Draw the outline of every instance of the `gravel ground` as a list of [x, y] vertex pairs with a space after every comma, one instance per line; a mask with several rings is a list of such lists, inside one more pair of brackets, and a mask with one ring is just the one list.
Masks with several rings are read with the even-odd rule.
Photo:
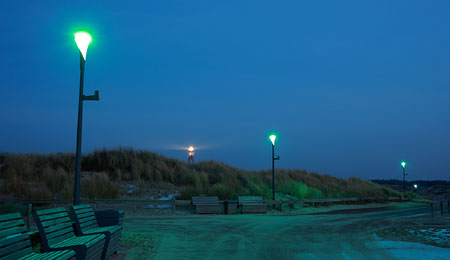
[[411, 203], [392, 203], [377, 205], [341, 206], [337, 207], [300, 210], [280, 213], [275, 211], [266, 215], [195, 215], [139, 216], [127, 215], [125, 219], [123, 245], [120, 254], [110, 259], [211, 259], [215, 260], [224, 259], [450, 259], [449, 232], [449, 216], [430, 218], [427, 206]]

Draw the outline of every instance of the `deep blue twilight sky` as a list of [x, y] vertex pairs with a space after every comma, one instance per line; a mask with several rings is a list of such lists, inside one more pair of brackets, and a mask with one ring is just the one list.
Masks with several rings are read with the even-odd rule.
[[400, 160], [408, 161], [408, 179], [450, 179], [450, 1], [331, 1], [125, 1], [121, 0], [97, 1], [59, 1], [3, 1], [0, 6], [1, 53], [0, 66], [0, 152], [71, 152], [75, 150], [79, 78], [79, 54], [73, 39], [73, 32], [80, 27], [90, 28], [94, 39], [87, 52], [85, 95], [93, 94], [95, 89], [100, 90], [100, 102], [84, 102], [83, 152], [122, 146], [149, 150], [185, 160], [187, 153], [176, 148], [193, 144], [201, 147], [196, 154], [196, 160], [212, 159], [247, 169], [267, 169], [271, 167], [271, 147], [266, 133], [276, 130], [279, 134], [276, 150], [281, 158], [276, 167], [305, 169], [340, 177], [356, 176], [367, 179], [380, 178], [401, 178]]

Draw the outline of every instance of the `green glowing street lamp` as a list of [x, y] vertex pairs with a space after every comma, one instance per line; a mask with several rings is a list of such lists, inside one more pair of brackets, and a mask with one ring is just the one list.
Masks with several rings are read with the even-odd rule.
[[275, 200], [275, 189], [274, 172], [274, 164], [275, 160], [279, 160], [279, 156], [278, 155], [275, 159], [274, 153], [275, 141], [277, 137], [275, 134], [271, 134], [269, 137], [270, 140], [272, 144], [272, 196], [273, 194], [272, 199]]
[[413, 184], [414, 189], [418, 189], [418, 185], [417, 184]]
[[408, 164], [404, 161], [401, 162], [401, 163], [403, 174], [403, 186], [405, 190], [406, 188], [406, 178], [405, 178], [408, 174], [405, 173], [406, 164]]
[[92, 40], [91, 36], [88, 32], [84, 31], [79, 31], [74, 34], [75, 38], [75, 41], [80, 52], [80, 89], [79, 96], [78, 117], [77, 132], [76, 155], [76, 159], [74, 189], [74, 205], [79, 205], [80, 199], [80, 181], [81, 159], [81, 150], [82, 128], [82, 121], [83, 105], [83, 101], [89, 100], [94, 101], [99, 101], [99, 93], [97, 89], [94, 95], [86, 96], [83, 94], [84, 80], [84, 75], [86, 56], [87, 51], [88, 47]]

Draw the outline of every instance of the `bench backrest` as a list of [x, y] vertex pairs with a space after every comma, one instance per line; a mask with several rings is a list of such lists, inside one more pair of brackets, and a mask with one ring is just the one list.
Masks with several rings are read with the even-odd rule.
[[208, 197], [204, 196], [199, 196], [201, 197], [192, 197], [192, 204], [194, 205], [211, 204], [219, 204], [219, 201], [217, 196], [212, 196]]
[[0, 259], [17, 259], [26, 255], [33, 252], [30, 241], [24, 222], [20, 213], [12, 213], [10, 214], [0, 215]]
[[33, 216], [40, 233], [41, 241], [46, 249], [51, 246], [66, 239], [74, 237], [74, 233], [72, 223], [67, 212], [65, 208], [62, 207], [58, 208], [49, 209], [34, 211]]
[[262, 205], [264, 204], [264, 200], [263, 202], [262, 197], [256, 196], [239, 196], [238, 199], [240, 205]]
[[76, 206], [72, 206], [70, 210], [76, 226], [78, 232], [84, 233], [93, 228], [98, 228], [98, 224], [97, 222], [95, 213], [91, 205], [80, 205]]

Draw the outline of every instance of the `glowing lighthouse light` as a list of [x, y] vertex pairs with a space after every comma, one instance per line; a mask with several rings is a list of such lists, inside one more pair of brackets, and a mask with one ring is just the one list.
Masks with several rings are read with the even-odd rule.
[[188, 151], [188, 163], [193, 163], [194, 161], [194, 148], [193, 146], [189, 146]]

